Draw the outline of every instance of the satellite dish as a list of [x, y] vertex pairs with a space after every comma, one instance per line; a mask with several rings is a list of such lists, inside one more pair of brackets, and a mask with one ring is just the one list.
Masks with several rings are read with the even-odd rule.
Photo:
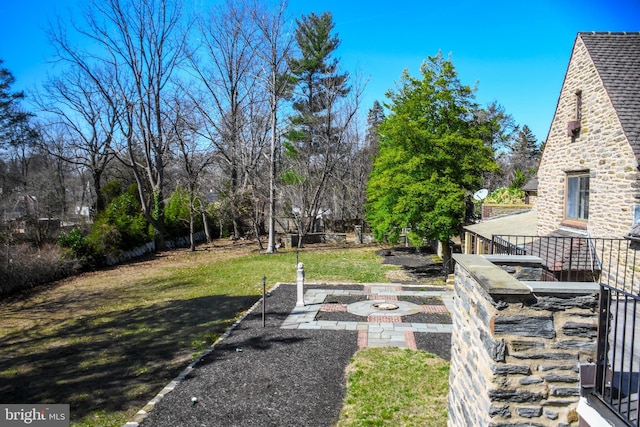
[[473, 198], [478, 201], [483, 201], [488, 195], [488, 190], [486, 189], [481, 189], [474, 193]]

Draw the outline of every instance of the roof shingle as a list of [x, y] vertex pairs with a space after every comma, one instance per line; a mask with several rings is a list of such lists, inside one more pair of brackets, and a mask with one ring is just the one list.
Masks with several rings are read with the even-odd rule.
[[621, 122], [624, 131], [638, 159], [640, 159], [640, 32], [626, 33], [581, 32], [577, 35], [582, 39], [586, 47]]

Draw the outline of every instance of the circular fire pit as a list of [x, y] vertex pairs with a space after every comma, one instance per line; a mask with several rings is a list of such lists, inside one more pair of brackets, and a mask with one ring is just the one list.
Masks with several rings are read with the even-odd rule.
[[373, 306], [374, 307], [378, 310], [382, 310], [386, 311], [391, 310], [395, 310], [399, 309], [398, 305], [386, 302], [382, 302], [384, 303], [374, 303]]
[[386, 315], [393, 316], [402, 316], [420, 313], [421, 309], [419, 305], [409, 302], [404, 301], [372, 300], [367, 300], [349, 304], [346, 309], [350, 313], [362, 316], [366, 316], [377, 315], [382, 316]]

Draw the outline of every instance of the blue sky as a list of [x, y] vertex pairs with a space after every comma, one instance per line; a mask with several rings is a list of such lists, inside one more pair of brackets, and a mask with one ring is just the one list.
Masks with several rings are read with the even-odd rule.
[[[344, 70], [353, 74], [358, 73], [369, 79], [363, 102], [368, 110], [374, 100], [385, 101], [384, 92], [393, 87], [404, 69], [417, 77], [422, 60], [441, 51], [446, 55], [450, 54], [462, 83], [472, 85], [478, 82], [477, 100], [482, 106], [496, 100], [521, 125], [528, 124], [540, 142], [546, 138], [575, 38], [578, 31], [640, 31], [640, 0], [540, 0], [532, 1], [448, 0], [362, 1], [352, 0], [289, 0], [289, 12], [293, 18], [312, 12], [331, 11], [341, 43], [337, 54]], [[45, 79], [51, 65], [46, 62], [52, 52], [44, 32], [48, 21], [55, 20], [56, 13], [64, 18], [78, 4], [78, 0], [0, 0], [0, 58], [17, 79], [14, 89], [29, 89]], [[216, 0], [190, 0], [197, 6], [212, 4]]]

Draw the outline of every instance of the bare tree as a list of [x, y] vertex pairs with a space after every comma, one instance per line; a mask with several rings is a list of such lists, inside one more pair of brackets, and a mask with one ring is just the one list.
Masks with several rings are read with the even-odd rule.
[[[52, 40], [57, 49], [59, 59], [76, 66], [92, 80], [114, 110], [122, 101], [125, 107], [118, 116], [118, 125], [122, 138], [121, 159], [129, 164], [134, 173], [145, 218], [154, 227], [157, 247], [164, 248], [164, 224], [165, 168], [170, 152], [170, 139], [166, 134], [172, 126], [166, 122], [167, 102], [172, 99], [177, 69], [184, 57], [188, 30], [182, 26], [182, 2], [167, 0], [143, 0], [135, 1], [113, 0], [95, 0], [88, 4], [84, 12], [85, 25], [74, 28], [92, 44], [91, 50], [81, 49], [69, 42], [62, 25], [51, 32]], [[112, 70], [107, 75], [94, 70]]]
[[287, 2], [282, 0], [273, 11], [268, 9], [262, 4], [257, 2], [253, 3], [250, 13], [253, 23], [257, 29], [257, 39], [261, 42], [255, 44], [254, 54], [260, 59], [262, 71], [260, 75], [269, 97], [270, 131], [269, 172], [269, 191], [268, 236], [267, 253], [276, 253], [275, 232], [276, 198], [276, 152], [278, 141], [278, 112], [282, 100], [290, 94], [292, 87], [288, 74], [288, 61], [294, 42], [293, 33], [288, 26], [285, 14]]
[[96, 70], [91, 73], [102, 82], [100, 86], [76, 64], [59, 76], [48, 81], [36, 101], [41, 110], [50, 114], [45, 128], [45, 132], [55, 132], [47, 140], [45, 147], [49, 153], [62, 158], [70, 163], [86, 168], [90, 175], [95, 199], [95, 211], [100, 212], [106, 207], [101, 188], [103, 175], [107, 166], [114, 156], [113, 139], [117, 129], [118, 116], [120, 107], [117, 103], [119, 99], [115, 93], [110, 93], [106, 100], [103, 91], [108, 89], [107, 83], [110, 77]]
[[213, 154], [198, 135], [199, 127], [196, 108], [192, 102], [188, 102], [186, 97], [179, 96], [175, 99], [172, 112], [174, 116], [168, 120], [174, 125], [171, 137], [175, 139], [177, 150], [178, 161], [187, 190], [189, 201], [189, 224], [190, 250], [195, 252], [195, 226], [197, 213], [202, 215], [203, 223], [208, 236], [207, 223], [203, 207], [201, 183], [203, 174], [213, 161]]
[[258, 87], [256, 83], [257, 68], [252, 45], [255, 40], [245, 3], [228, 0], [220, 7], [213, 8], [207, 16], [198, 25], [201, 43], [191, 56], [191, 66], [203, 89], [196, 103], [204, 120], [206, 135], [216, 149], [220, 168], [226, 178], [226, 195], [231, 212], [234, 238], [239, 238], [243, 235], [242, 225], [242, 207], [246, 202], [245, 198], [248, 182], [247, 170], [253, 165], [257, 156], [261, 156], [260, 150], [256, 151], [246, 131], [255, 121], [250, 115], [260, 109], [249, 108], [252, 103], [260, 102], [254, 94]]

